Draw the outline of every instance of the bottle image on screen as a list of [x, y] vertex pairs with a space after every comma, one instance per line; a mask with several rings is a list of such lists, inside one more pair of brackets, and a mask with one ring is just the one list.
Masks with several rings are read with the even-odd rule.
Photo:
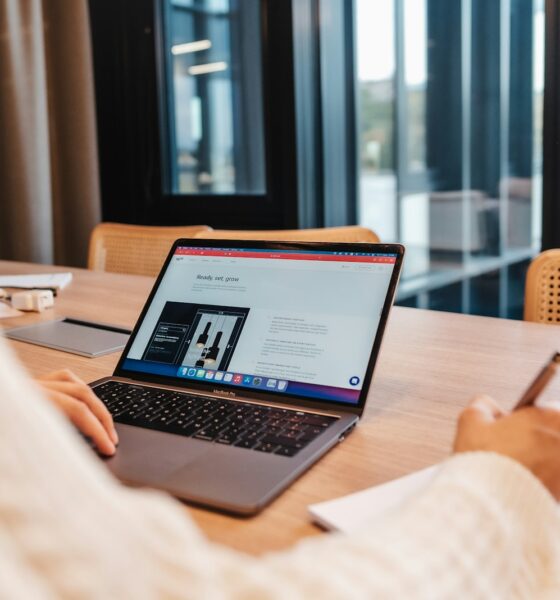
[[208, 321], [205, 327], [203, 332], [199, 335], [196, 345], [196, 346], [200, 348], [204, 348], [208, 340], [208, 334], [211, 326], [211, 322], [209, 321]]

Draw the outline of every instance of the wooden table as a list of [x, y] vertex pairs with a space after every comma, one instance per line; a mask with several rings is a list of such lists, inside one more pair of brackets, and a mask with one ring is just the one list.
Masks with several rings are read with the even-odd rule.
[[[397, 307], [392, 311], [365, 414], [360, 424], [344, 443], [335, 448], [259, 516], [249, 519], [239, 519], [200, 509], [190, 509], [194, 518], [211, 539], [254, 554], [284, 548], [304, 537], [322, 533], [307, 520], [307, 504], [332, 498], [392, 479], [441, 460], [449, 453], [457, 415], [474, 393], [481, 391], [492, 394], [505, 407], [509, 408], [551, 353], [560, 348], [560, 327]], [[62, 316], [92, 319], [132, 327], [153, 284], [152, 278], [91, 272], [72, 268], [74, 275], [73, 283], [60, 293], [53, 308], [41, 314], [31, 313], [22, 317], [0, 321], [0, 325], [7, 328]], [[117, 362], [118, 354], [92, 359], [18, 342], [10, 343], [33, 375], [67, 366], [88, 381], [110, 374]], [[52, 272], [70, 269], [0, 261], [0, 274]], [[548, 390], [546, 398], [560, 398], [560, 378]]]

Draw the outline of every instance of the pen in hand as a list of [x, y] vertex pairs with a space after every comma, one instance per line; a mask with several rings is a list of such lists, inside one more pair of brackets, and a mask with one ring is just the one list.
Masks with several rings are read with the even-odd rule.
[[528, 406], [532, 406], [556, 373], [560, 366], [560, 353], [556, 352], [531, 383], [516, 405], [513, 410], [517, 410]]

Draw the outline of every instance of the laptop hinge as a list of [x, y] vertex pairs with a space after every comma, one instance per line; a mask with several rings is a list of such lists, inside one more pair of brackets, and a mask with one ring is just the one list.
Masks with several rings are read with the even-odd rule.
[[363, 411], [361, 408], [353, 406], [346, 406], [325, 402], [309, 401], [297, 399], [274, 400], [267, 396], [238, 394], [232, 391], [216, 389], [206, 390], [195, 388], [190, 388], [169, 384], [139, 380], [120, 376], [114, 375], [109, 379], [114, 379], [125, 382], [132, 385], [154, 387], [158, 388], [175, 390], [179, 392], [209, 397], [226, 399], [234, 401], [256, 403], [274, 407], [275, 406], [287, 408], [294, 410], [300, 409], [306, 411], [330, 414], [350, 413], [360, 417]]

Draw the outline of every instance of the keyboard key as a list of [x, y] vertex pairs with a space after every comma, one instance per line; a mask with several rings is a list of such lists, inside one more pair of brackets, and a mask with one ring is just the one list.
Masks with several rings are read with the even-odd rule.
[[220, 432], [223, 427], [215, 426], [210, 425], [209, 427], [205, 426], [200, 429], [193, 437], [199, 439], [212, 440], [216, 438]]
[[279, 446], [277, 444], [259, 443], [258, 445], [253, 448], [261, 452], [269, 453], [273, 453], [275, 449]]
[[281, 447], [277, 450], [276, 450], [275, 454], [290, 457], [294, 456], [299, 450], [295, 448], [289, 447]]
[[213, 441], [216, 436], [216, 434], [209, 434], [206, 430], [201, 430], [192, 436], [195, 439], [199, 439], [207, 441]]
[[234, 443], [235, 446], [243, 448], [250, 449], [258, 443], [256, 440], [239, 440]]
[[182, 427], [180, 431], [181, 431], [182, 435], [189, 437], [196, 433], [200, 428], [201, 430], [201, 425], [191, 424], [187, 424], [186, 426]]
[[309, 415], [305, 415], [300, 421], [304, 423], [310, 425], [315, 425], [321, 427], [328, 427], [332, 422], [332, 417], [326, 417]]
[[277, 446], [279, 445], [287, 447], [292, 447], [298, 449], [303, 448], [306, 444], [306, 442], [301, 442], [293, 438], [288, 437], [280, 435], [281, 436], [275, 436], [265, 435], [261, 440], [262, 443], [266, 443], [273, 444]]
[[219, 437], [215, 440], [215, 441], [220, 444], [225, 445], [231, 445], [233, 442], [233, 440], [229, 438]]

